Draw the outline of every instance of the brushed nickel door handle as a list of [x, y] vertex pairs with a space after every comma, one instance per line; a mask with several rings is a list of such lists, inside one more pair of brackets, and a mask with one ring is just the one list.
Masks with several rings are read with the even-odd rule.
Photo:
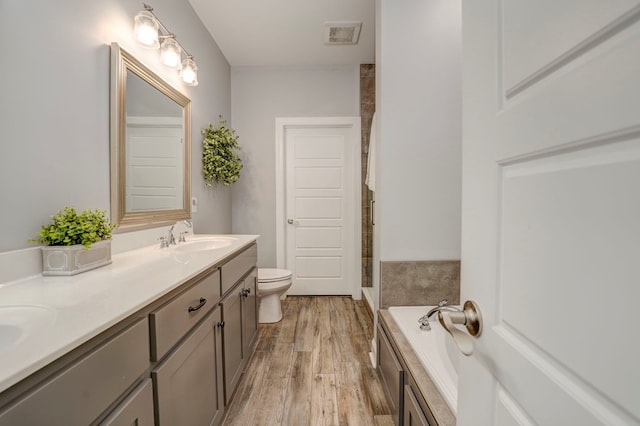
[[[438, 313], [438, 318], [440, 322], [445, 329], [451, 336], [461, 352], [467, 356], [473, 354], [474, 346], [471, 336], [476, 337], [480, 337], [482, 330], [482, 319], [478, 305], [473, 301], [469, 300], [464, 303], [463, 310], [453, 312], [441, 310]], [[466, 327], [466, 333], [455, 326], [457, 324], [462, 325]]]

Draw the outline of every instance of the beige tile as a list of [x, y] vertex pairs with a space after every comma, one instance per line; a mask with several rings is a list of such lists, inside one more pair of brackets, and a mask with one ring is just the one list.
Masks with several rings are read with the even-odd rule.
[[452, 261], [435, 261], [381, 262], [380, 268], [381, 308], [403, 305], [435, 305], [441, 300], [446, 299], [452, 304], [460, 304], [460, 261], [454, 260]]

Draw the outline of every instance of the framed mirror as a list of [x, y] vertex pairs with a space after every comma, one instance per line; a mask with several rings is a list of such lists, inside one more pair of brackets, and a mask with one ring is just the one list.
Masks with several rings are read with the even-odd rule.
[[141, 228], [190, 218], [190, 100], [150, 70], [116, 43], [111, 44], [111, 221], [121, 229]]

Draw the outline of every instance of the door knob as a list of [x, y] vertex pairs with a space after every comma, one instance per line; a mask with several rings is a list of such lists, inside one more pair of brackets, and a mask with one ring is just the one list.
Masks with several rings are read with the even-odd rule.
[[[438, 318], [440, 322], [445, 329], [453, 338], [460, 351], [465, 355], [471, 355], [474, 349], [473, 342], [470, 336], [479, 337], [482, 331], [482, 319], [478, 305], [473, 301], [469, 300], [464, 303], [463, 310], [455, 312], [443, 311], [438, 312]], [[459, 324], [465, 326], [468, 334], [455, 326], [455, 324]]]

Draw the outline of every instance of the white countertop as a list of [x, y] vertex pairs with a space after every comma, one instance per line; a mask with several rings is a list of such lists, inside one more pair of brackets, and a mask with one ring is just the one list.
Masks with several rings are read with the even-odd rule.
[[[112, 264], [74, 276], [64, 277], [45, 277], [38, 275], [19, 280], [0, 286], [0, 391], [4, 390], [126, 318], [220, 261], [245, 247], [257, 239], [258, 235], [215, 235], [237, 238], [231, 245], [223, 248], [187, 254], [176, 252], [173, 247], [160, 249], [158, 244], [114, 255]], [[16, 344], [6, 348], [4, 342], [16, 339], [15, 330], [5, 325], [23, 321], [28, 332], [21, 335]], [[26, 312], [22, 318], [16, 318], [16, 311]], [[39, 320], [35, 326], [28, 326], [36, 316]], [[26, 305], [26, 309], [16, 307]], [[207, 237], [200, 235], [193, 238]]]

